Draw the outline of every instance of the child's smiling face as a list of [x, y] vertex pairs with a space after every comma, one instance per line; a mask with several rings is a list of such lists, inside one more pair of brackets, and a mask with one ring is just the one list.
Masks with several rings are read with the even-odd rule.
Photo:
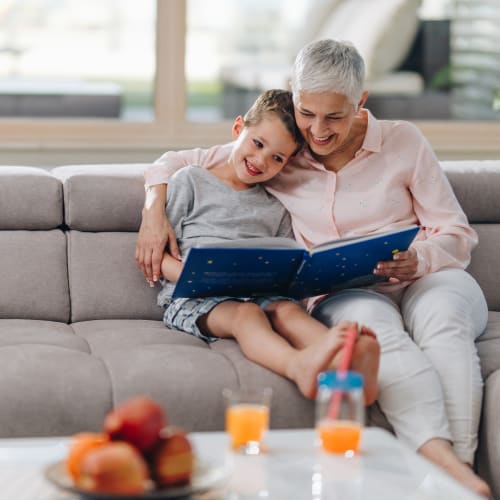
[[257, 125], [244, 126], [241, 117], [236, 120], [233, 129], [233, 138], [236, 139], [230, 159], [238, 180], [243, 184], [249, 185], [264, 182], [275, 176], [286, 164], [296, 150], [298, 146], [291, 134], [279, 118], [271, 114], [266, 114]]

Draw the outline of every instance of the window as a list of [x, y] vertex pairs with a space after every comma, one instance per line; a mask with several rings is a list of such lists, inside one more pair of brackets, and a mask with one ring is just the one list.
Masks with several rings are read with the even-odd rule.
[[[286, 84], [286, 73], [297, 50], [307, 38], [306, 27], [324, 21], [333, 4], [348, 4], [357, 0], [230, 0], [145, 0], [139, 4], [134, 0], [91, 0], [82, 3], [75, 0], [2, 0], [0, 11], [0, 94], [6, 94], [13, 74], [29, 79], [50, 63], [53, 73], [45, 76], [80, 80], [87, 96], [105, 95], [109, 107], [96, 107], [102, 115], [108, 109], [108, 116], [48, 117], [0, 116], [0, 150], [45, 151], [145, 151], [144, 157], [153, 159], [158, 151], [208, 145], [226, 141], [230, 132], [230, 118], [243, 111], [259, 89]], [[470, 118], [412, 117], [430, 140], [440, 157], [499, 157], [500, 122], [483, 116], [474, 121]], [[41, 30], [44, 21], [53, 37], [57, 34], [56, 42], [33, 30], [31, 41], [17, 33], [4, 31], [5, 15], [13, 5], [21, 5], [24, 17], [32, 12], [35, 28]], [[32, 54], [31, 74], [15, 52], [31, 46], [39, 51]], [[451, 9], [461, 8], [464, 16], [465, 4], [483, 3], [495, 5], [487, 1], [448, 0]], [[490, 49], [489, 60], [499, 59], [497, 47]], [[491, 7], [487, 16], [494, 20], [498, 14], [497, 7]], [[76, 34], [81, 34], [80, 46], [69, 40]], [[15, 90], [19, 93], [28, 90], [19, 86]], [[493, 81], [494, 93], [498, 93], [497, 83]], [[70, 54], [73, 64], [64, 59]], [[14, 42], [22, 39], [23, 43], [16, 46]]]

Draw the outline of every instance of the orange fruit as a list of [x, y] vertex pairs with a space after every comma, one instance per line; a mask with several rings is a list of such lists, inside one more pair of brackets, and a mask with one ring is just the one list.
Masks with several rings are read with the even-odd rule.
[[82, 460], [89, 451], [97, 448], [109, 442], [109, 437], [103, 433], [81, 432], [72, 436], [72, 438], [68, 454], [65, 461], [66, 468], [69, 474], [74, 481], [78, 477]]

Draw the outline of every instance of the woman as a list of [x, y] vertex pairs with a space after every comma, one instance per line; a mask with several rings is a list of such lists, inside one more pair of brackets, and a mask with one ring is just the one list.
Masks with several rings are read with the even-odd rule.
[[[266, 186], [291, 212], [295, 237], [308, 246], [336, 238], [387, 230], [415, 223], [421, 225], [421, 231], [408, 251], [397, 254], [393, 261], [379, 263], [373, 272], [388, 278], [387, 282], [372, 288], [347, 290], [309, 301], [310, 313], [328, 326], [343, 320], [353, 319], [374, 329], [381, 345], [378, 403], [399, 437], [471, 489], [485, 496], [490, 495], [489, 486], [472, 472], [482, 398], [482, 379], [474, 341], [484, 330], [487, 320], [487, 306], [479, 286], [464, 270], [469, 263], [471, 250], [477, 244], [477, 235], [469, 225], [431, 148], [418, 129], [408, 122], [376, 120], [363, 106], [368, 96], [364, 89], [364, 62], [350, 43], [322, 39], [308, 45], [300, 51], [293, 66], [291, 82], [297, 123], [308, 145]], [[187, 164], [203, 164], [215, 167], [226, 163], [230, 145], [203, 150], [167, 153], [145, 173], [148, 192], [135, 257], [149, 281], [157, 279], [159, 256], [168, 240], [171, 253], [176, 254], [175, 236], [164, 216], [165, 184], [174, 171]]]

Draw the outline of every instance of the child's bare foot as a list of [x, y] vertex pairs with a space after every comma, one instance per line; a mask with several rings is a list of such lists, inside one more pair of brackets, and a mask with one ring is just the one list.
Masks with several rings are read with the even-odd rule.
[[335, 355], [342, 347], [344, 342], [345, 334], [339, 335], [327, 335], [304, 349], [298, 350], [296, 355], [290, 362], [287, 371], [287, 375], [290, 379], [295, 381], [299, 389], [305, 397], [312, 399], [315, 397], [317, 388], [317, 377], [320, 372], [327, 369], [332, 359]]
[[[368, 328], [363, 326], [354, 346], [350, 368], [354, 371], [361, 373], [364, 379], [364, 390], [365, 404], [370, 405], [374, 403], [378, 394], [378, 373], [380, 357], [380, 346], [374, 333]], [[333, 359], [328, 369], [334, 370], [338, 368], [345, 352], [342, 349]], [[342, 322], [330, 329], [330, 334], [337, 335], [346, 327], [347, 322]]]
[[376, 338], [366, 335], [361, 334], [358, 339], [354, 347], [353, 355], [351, 365], [352, 370], [356, 371], [362, 374], [364, 378], [364, 390], [365, 404], [370, 405], [374, 403], [378, 395], [378, 374], [380, 358], [380, 345]]
[[491, 490], [487, 483], [475, 473], [471, 467], [459, 460], [452, 450], [451, 444], [444, 440], [440, 439], [432, 439], [426, 443], [419, 449], [420, 453], [434, 463], [467, 488], [473, 491], [477, 494], [486, 498], [491, 498]]

